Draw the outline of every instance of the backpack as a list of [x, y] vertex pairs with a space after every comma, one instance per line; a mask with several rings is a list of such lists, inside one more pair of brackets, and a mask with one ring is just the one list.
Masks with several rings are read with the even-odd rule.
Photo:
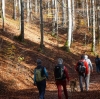
[[64, 71], [64, 66], [61, 66], [57, 65], [56, 67], [55, 65], [54, 72], [55, 80], [61, 80], [66, 78]]
[[36, 68], [35, 70], [36, 78], [36, 82], [39, 82], [45, 79], [46, 78], [43, 74], [44, 70], [44, 68], [38, 68], [40, 69]]
[[84, 63], [83, 61], [79, 61], [78, 63], [77, 70], [79, 74], [84, 74], [86, 70], [86, 66], [85, 68]]

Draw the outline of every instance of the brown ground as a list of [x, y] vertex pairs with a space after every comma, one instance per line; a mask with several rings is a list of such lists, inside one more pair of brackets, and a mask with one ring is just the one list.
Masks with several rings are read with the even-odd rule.
[[[58, 57], [62, 57], [64, 61], [64, 65], [68, 68], [70, 79], [76, 78], [78, 74], [74, 71], [74, 67], [76, 63], [80, 58], [80, 54], [86, 53], [92, 61], [94, 67], [94, 71], [91, 75], [90, 88], [91, 89], [87, 92], [80, 93], [79, 91], [75, 92], [70, 92], [70, 88], [68, 84], [67, 86], [70, 99], [100, 99], [100, 83], [99, 85], [100, 79], [100, 75], [95, 72], [94, 56], [92, 52], [90, 51], [91, 49], [90, 43], [91, 41], [91, 35], [87, 33], [87, 41], [88, 43], [85, 47], [84, 42], [84, 33], [88, 32], [87, 31], [86, 28], [82, 28], [74, 32], [74, 40], [69, 53], [65, 51], [60, 48], [64, 45], [66, 38], [66, 34], [61, 34], [64, 32], [62, 31], [60, 32], [59, 37], [59, 43], [57, 43], [57, 39], [45, 33], [44, 40], [44, 46], [45, 44], [44, 52], [39, 51], [40, 35], [40, 31], [36, 24], [30, 24], [26, 23], [25, 26], [25, 41], [21, 43], [17, 41], [13, 38], [15, 35], [19, 35], [20, 31], [19, 30], [19, 25], [18, 21], [15, 21], [10, 18], [9, 19], [7, 15], [7, 17], [5, 21], [5, 32], [3, 32], [1, 28], [0, 33], [0, 99], [38, 99], [38, 92], [36, 86], [33, 85], [33, 79], [32, 81], [33, 76], [33, 72], [32, 72], [36, 66], [36, 59], [40, 57], [43, 62], [43, 64], [47, 69], [49, 74], [49, 78], [47, 81], [47, 85], [45, 97], [47, 99], [57, 99], [57, 89], [54, 82], [53, 71], [56, 61]], [[99, 53], [99, 49], [95, 52]]]

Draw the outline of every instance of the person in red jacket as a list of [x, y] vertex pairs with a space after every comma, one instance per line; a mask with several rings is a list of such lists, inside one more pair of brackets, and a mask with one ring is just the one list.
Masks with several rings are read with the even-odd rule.
[[[80, 87], [80, 91], [83, 92], [83, 78], [85, 82], [85, 86], [87, 90], [87, 85], [88, 85], [86, 81], [86, 78], [89, 71], [88, 68], [88, 64], [85, 60], [85, 55], [82, 55], [81, 58], [82, 59], [78, 61], [75, 67], [75, 69], [77, 72], [79, 76], [79, 81]], [[85, 67], [86, 67], [85, 72], [84, 74], [80, 74], [77, 69], [78, 65], [78, 64], [81, 60], [83, 62]]]
[[[69, 84], [69, 77], [67, 68], [63, 65], [63, 60], [64, 59], [60, 58], [58, 60], [58, 64], [54, 67], [58, 66], [56, 67], [59, 68], [59, 67], [63, 68], [64, 75], [62, 77], [57, 79], [55, 75], [56, 75], [55, 73], [56, 72], [58, 73], [60, 72], [57, 70], [58, 71], [55, 71], [57, 69], [54, 69], [55, 72], [54, 71], [54, 73], [55, 79], [56, 84], [58, 91], [58, 99], [62, 99], [62, 94], [61, 85], [63, 87], [64, 95], [65, 95], [65, 99], [68, 99], [68, 94], [66, 86], [68, 82]], [[58, 77], [59, 74], [57, 74], [57, 76]]]

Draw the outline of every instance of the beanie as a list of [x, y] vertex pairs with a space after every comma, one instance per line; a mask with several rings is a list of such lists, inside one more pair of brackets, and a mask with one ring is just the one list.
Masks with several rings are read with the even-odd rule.
[[41, 64], [42, 63], [41, 59], [37, 59], [37, 62], [36, 60], [37, 64]]
[[63, 64], [63, 59], [62, 58], [58, 58], [58, 64]]

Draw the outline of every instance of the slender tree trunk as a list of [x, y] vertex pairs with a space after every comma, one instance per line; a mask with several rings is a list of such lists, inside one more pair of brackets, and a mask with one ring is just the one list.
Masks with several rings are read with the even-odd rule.
[[19, 6], [18, 4], [19, 10], [19, 29], [21, 33], [21, 0], [19, 0]]
[[44, 44], [44, 40], [43, 27], [43, 19], [42, 6], [42, 0], [40, 0], [40, 26], [41, 38], [40, 44], [40, 48], [43, 50], [44, 45], [43, 42]]
[[33, 20], [32, 10], [32, 6], [33, 2], [34, 1], [30, 0], [30, 19]]
[[92, 12], [93, 14], [92, 5], [92, 0], [90, 0], [90, 5], [89, 3], [90, 7], [89, 16], [90, 16], [89, 20], [90, 31], [92, 32], [92, 31], [93, 23], [92, 25], [93, 18], [91, 16], [93, 15]]
[[2, 0], [2, 24], [3, 32], [5, 30], [4, 27], [5, 15], [5, 0]]
[[29, 4], [29, 0], [27, 0], [27, 22], [29, 22], [30, 14]]
[[64, 26], [65, 25], [66, 27], [66, 22], [67, 18], [66, 20], [67, 13], [66, 8], [66, 0], [62, 0], [62, 25]]
[[92, 33], [93, 38], [92, 47], [92, 51], [95, 52], [95, 2], [96, 1], [92, 0], [93, 10], [93, 35]]
[[97, 33], [98, 43], [100, 46], [100, 0], [99, 0], [96, 2], [97, 6], [97, 28], [98, 26]]
[[52, 11], [53, 15], [53, 19], [52, 26], [53, 27], [52, 30], [53, 33], [51, 34], [54, 35], [55, 33], [55, 0], [52, 0], [52, 4], [53, 12]]
[[68, 33], [68, 45], [67, 46], [69, 51], [71, 45], [71, 41], [72, 33], [72, 11], [71, 4], [71, 0], [68, 0], [68, 16], [69, 20]]
[[20, 40], [23, 41], [24, 41], [24, 2], [25, 1], [21, 0], [21, 29]]
[[54, 16], [53, 17], [53, 31], [52, 35], [55, 35], [57, 31], [57, 21], [58, 17], [57, 4], [57, 0], [54, 0], [54, 8], [55, 10], [53, 12]]
[[88, 30], [90, 26], [89, 25], [89, 9], [88, 4], [88, 0], [86, 0], [86, 4], [87, 12], [87, 20]]
[[17, 4], [16, 0], [13, 0], [13, 19], [16, 20], [16, 2]]
[[38, 6], [37, 8], [38, 4], [37, 0], [35, 0], [35, 12], [37, 16], [38, 8]]
[[72, 0], [72, 17], [73, 15], [72, 20], [72, 39], [71, 39], [73, 43], [73, 33], [75, 29], [75, 6], [74, 8], [75, 4], [74, 0]]

